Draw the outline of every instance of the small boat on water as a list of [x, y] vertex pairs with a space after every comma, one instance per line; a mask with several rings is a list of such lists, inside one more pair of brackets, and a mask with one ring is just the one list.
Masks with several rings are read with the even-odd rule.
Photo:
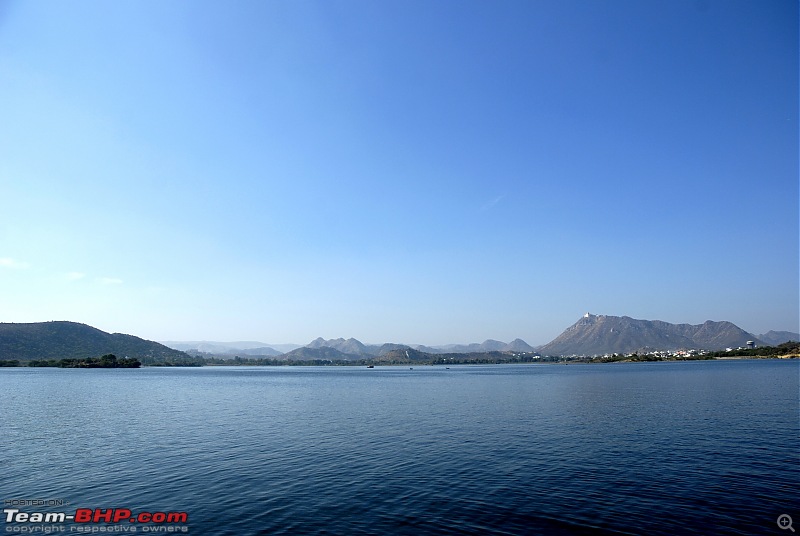
[[374, 368], [374, 365], [367, 365], [367, 368]]

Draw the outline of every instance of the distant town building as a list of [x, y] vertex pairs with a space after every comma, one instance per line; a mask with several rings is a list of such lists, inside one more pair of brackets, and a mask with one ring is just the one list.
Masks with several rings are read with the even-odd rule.
[[754, 341], [751, 340], [746, 342], [746, 347], [750, 349], [755, 348], [755, 344]]

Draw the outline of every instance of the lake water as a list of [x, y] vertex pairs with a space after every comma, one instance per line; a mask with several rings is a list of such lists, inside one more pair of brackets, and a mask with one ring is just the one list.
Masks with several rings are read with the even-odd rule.
[[[0, 501], [64, 500], [63, 507], [14, 506], [22, 512], [73, 511], [77, 508], [127, 508], [133, 511], [188, 512], [188, 523], [169, 526], [195, 534], [246, 535], [254, 534], [405, 535], [448, 534], [787, 534], [775, 524], [779, 514], [791, 514], [800, 529], [800, 463], [799, 362], [765, 360], [584, 365], [510, 365], [431, 367], [251, 367], [153, 368], [126, 370], [0, 369]], [[139, 534], [154, 524], [91, 525]], [[5, 533], [22, 533], [31, 523], [10, 523], [3, 520]], [[66, 523], [65, 531], [91, 527]]]

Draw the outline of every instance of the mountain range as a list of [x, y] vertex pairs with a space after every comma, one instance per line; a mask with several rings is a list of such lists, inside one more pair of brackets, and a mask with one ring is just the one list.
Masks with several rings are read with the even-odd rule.
[[190, 364], [198, 361], [182, 351], [197, 352], [219, 356], [256, 356], [298, 361], [319, 360], [338, 360], [347, 361], [388, 358], [405, 355], [535, 353], [550, 356], [621, 354], [659, 350], [699, 349], [712, 350], [746, 346], [749, 342], [760, 346], [800, 340], [799, 333], [770, 331], [757, 337], [728, 322], [707, 321], [700, 325], [672, 324], [661, 321], [639, 320], [624, 316], [593, 315], [588, 313], [548, 344], [534, 348], [519, 338], [507, 343], [490, 339], [480, 343], [431, 347], [395, 343], [365, 344], [353, 338], [324, 339], [319, 337], [304, 346], [280, 345], [282, 351], [256, 341], [229, 343], [202, 341], [175, 341], [163, 344], [120, 333], [110, 334], [84, 324], [64, 321], [35, 323], [0, 323], [0, 360], [38, 360], [83, 359], [108, 354], [139, 359], [144, 364]]
[[[452, 354], [506, 352], [534, 352], [551, 356], [622, 354], [663, 350], [679, 350], [683, 349], [714, 350], [743, 347], [751, 340], [756, 346], [775, 345], [792, 340], [800, 340], [800, 334], [786, 331], [772, 331], [756, 337], [728, 321], [707, 321], [700, 325], [676, 324], [655, 320], [639, 320], [624, 316], [594, 315], [587, 313], [552, 341], [534, 348], [519, 338], [509, 343], [490, 339], [482, 343], [456, 344], [432, 347], [422, 345], [391, 343], [377, 344], [365, 344], [355, 338], [315, 339], [304, 346], [282, 353], [261, 343], [208, 343], [193, 348], [210, 353], [228, 346], [224, 354], [244, 356], [273, 356], [280, 355], [279, 359], [294, 360], [359, 360], [385, 357], [394, 351], [414, 350], [427, 354]], [[232, 350], [229, 346], [246, 344], [247, 348]]]
[[587, 313], [555, 339], [536, 350], [546, 355], [597, 355], [615, 353], [627, 353], [663, 350], [697, 349], [702, 350], [718, 350], [730, 347], [736, 348], [746, 346], [750, 340], [755, 345], [764, 346], [765, 342], [727, 321], [718, 322], [710, 321], [698, 325], [682, 324], [673, 324], [661, 321], [638, 320], [625, 316], [594, 315]]
[[707, 321], [700, 325], [676, 324], [655, 320], [640, 320], [625, 316], [593, 315], [588, 313], [548, 344], [533, 348], [520, 338], [508, 343], [489, 339], [481, 343], [433, 347], [387, 343], [383, 345], [365, 345], [356, 339], [316, 339], [306, 346], [287, 353], [284, 357], [292, 359], [358, 359], [384, 357], [396, 351], [412, 350], [429, 354], [452, 354], [506, 352], [536, 352], [542, 355], [554, 356], [620, 354], [666, 350], [719, 350], [743, 347], [750, 343], [758, 346], [775, 345], [792, 340], [800, 340], [800, 333], [770, 331], [765, 335], [757, 337], [726, 321]]
[[287, 359], [331, 359], [330, 353], [311, 351], [323, 348], [332, 348], [343, 354], [342, 359], [362, 359], [382, 356], [393, 350], [410, 348], [431, 354], [492, 352], [534, 352], [534, 348], [521, 339], [516, 339], [509, 343], [490, 339], [482, 343], [462, 344], [453, 344], [435, 347], [420, 345], [395, 343], [373, 344], [365, 344], [354, 338], [325, 339], [320, 337], [303, 346], [292, 344], [275, 345], [252, 341], [227, 342], [205, 341], [163, 341], [162, 344], [181, 351], [192, 353], [210, 354], [215, 356], [266, 357], [282, 356]]
[[535, 349], [520, 339], [516, 339], [510, 343], [492, 340], [466, 345], [452, 345], [436, 347], [429, 347], [422, 345], [409, 345], [394, 343], [385, 343], [381, 345], [366, 345], [354, 338], [344, 339], [329, 339], [317, 338], [304, 347], [298, 348], [283, 355], [282, 359], [293, 360], [314, 360], [318, 359], [333, 360], [352, 360], [380, 358], [400, 352], [411, 351], [422, 353], [427, 355], [501, 352], [533, 352]]

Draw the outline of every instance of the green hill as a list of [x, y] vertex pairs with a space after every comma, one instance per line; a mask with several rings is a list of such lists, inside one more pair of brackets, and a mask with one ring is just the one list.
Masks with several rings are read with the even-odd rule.
[[130, 335], [116, 333], [110, 334], [84, 324], [63, 321], [36, 323], [0, 323], [0, 360], [17, 360], [24, 363], [35, 360], [86, 359], [109, 354], [137, 359], [144, 365], [170, 364], [183, 365], [192, 364], [195, 360], [183, 352], [177, 351], [155, 342], [146, 340]]

